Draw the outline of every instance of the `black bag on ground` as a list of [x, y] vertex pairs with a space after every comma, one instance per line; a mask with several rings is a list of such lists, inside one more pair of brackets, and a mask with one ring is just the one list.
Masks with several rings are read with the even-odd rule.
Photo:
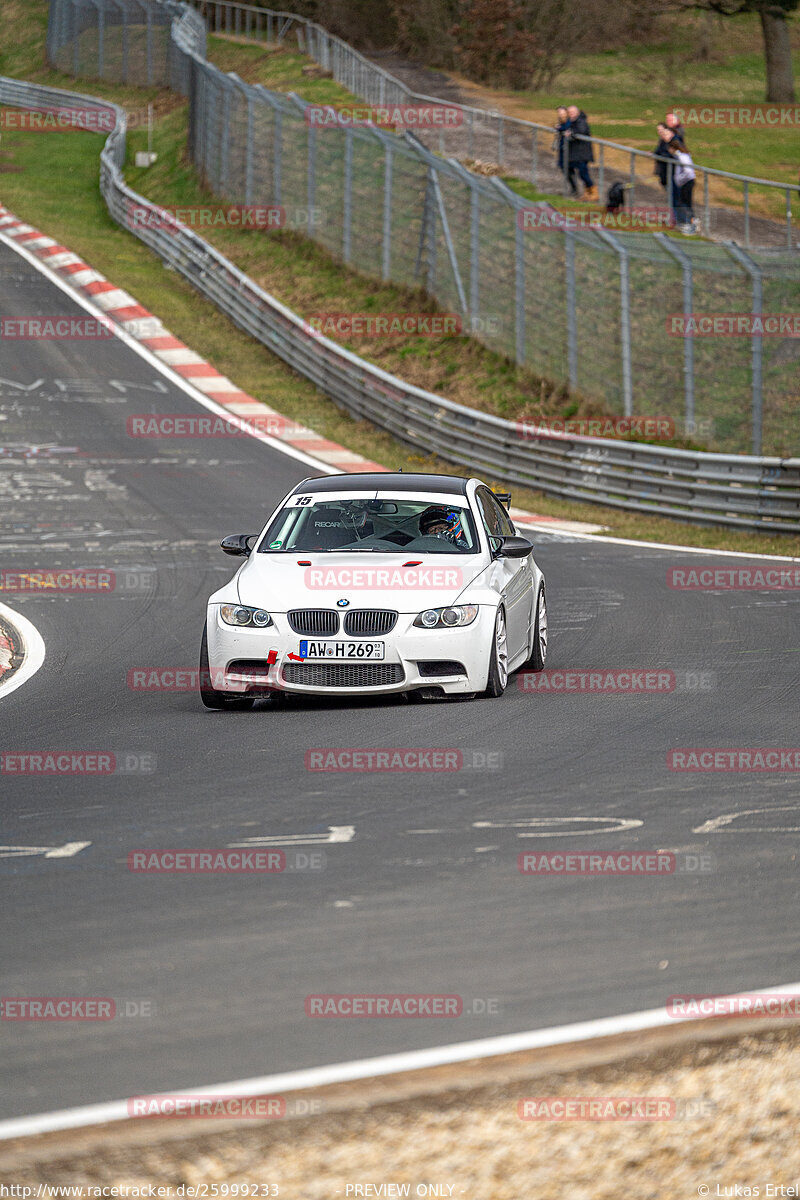
[[608, 190], [606, 211], [611, 213], [615, 212], [624, 207], [625, 197], [624, 185], [620, 182], [614, 182]]

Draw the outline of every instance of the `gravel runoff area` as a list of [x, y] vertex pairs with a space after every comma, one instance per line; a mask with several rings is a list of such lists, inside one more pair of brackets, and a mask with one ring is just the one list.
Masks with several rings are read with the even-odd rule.
[[[441, 1196], [479, 1200], [683, 1200], [696, 1196], [800, 1196], [800, 1143], [797, 1114], [800, 1091], [800, 1028], [796, 1022], [737, 1021], [735, 1026], [705, 1021], [702, 1029], [657, 1031], [358, 1083], [337, 1085], [300, 1097], [287, 1093], [288, 1105], [314, 1115], [261, 1122], [158, 1120], [22, 1139], [0, 1145], [0, 1184], [32, 1187], [31, 1197], [55, 1196], [37, 1185], [72, 1186], [88, 1199], [116, 1186], [120, 1197], [160, 1194], [171, 1197], [225, 1197], [244, 1194], [275, 1195], [292, 1200], [332, 1200], [337, 1197]], [[544, 1097], [552, 1115], [562, 1112], [553, 1100], [598, 1100], [603, 1119], [543, 1119]], [[650, 1120], [609, 1119], [611, 1098], [622, 1115], [626, 1099], [650, 1097]], [[526, 1102], [536, 1104], [537, 1119], [520, 1119], [519, 1101]]]

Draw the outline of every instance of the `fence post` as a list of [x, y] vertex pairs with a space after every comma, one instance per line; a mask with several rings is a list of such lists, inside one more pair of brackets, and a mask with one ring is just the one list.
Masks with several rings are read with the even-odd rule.
[[146, 76], [148, 85], [152, 85], [153, 81], [153, 23], [152, 19], [153, 15], [152, 10], [148, 4], [146, 11]]
[[245, 92], [247, 107], [247, 116], [245, 181], [245, 204], [250, 206], [253, 202], [253, 163], [254, 121], [253, 98], [251, 89], [245, 85]]
[[631, 152], [630, 157], [630, 205], [633, 209], [634, 203], [635, 187], [636, 179], [635, 174], [636, 160], [636, 156], [634, 152]]
[[476, 180], [470, 176], [470, 302], [469, 306], [474, 328], [474, 319], [480, 315], [480, 190]]
[[351, 256], [352, 191], [353, 149], [353, 132], [351, 127], [347, 127], [344, 134], [345, 138], [343, 205], [343, 261], [349, 264]]
[[786, 199], [786, 218], [787, 240], [787, 248], [791, 250], [792, 248], [792, 220], [791, 197], [791, 189], [787, 188], [785, 193]]
[[383, 211], [382, 277], [384, 281], [390, 280], [391, 265], [392, 200], [393, 147], [387, 138], [384, 144], [385, 156]]
[[314, 232], [313, 225], [313, 213], [316, 197], [317, 136], [317, 127], [311, 123], [308, 132], [308, 167], [307, 190], [307, 236], [312, 237]]
[[[751, 453], [758, 456], [762, 453], [763, 407], [762, 374], [762, 335], [754, 331], [751, 337], [752, 372], [752, 422]], [[763, 275], [757, 263], [747, 254], [732, 242], [725, 242], [725, 247], [734, 259], [745, 269], [752, 281], [752, 316], [761, 316], [763, 312]]]
[[538, 130], [534, 128], [532, 132], [532, 147], [531, 170], [531, 181], [533, 186], [537, 188], [538, 168]]
[[129, 58], [129, 41], [128, 12], [125, 0], [122, 0], [120, 7], [122, 12], [122, 81], [127, 84], [129, 80], [128, 62]]
[[571, 389], [578, 387], [577, 326], [575, 262], [575, 235], [573, 230], [565, 228], [564, 232], [565, 244], [565, 278], [566, 310], [568, 376]]
[[[693, 313], [693, 270], [691, 258], [671, 239], [662, 233], [655, 233], [654, 237], [667, 253], [673, 256], [680, 265], [682, 272], [683, 312], [686, 318]], [[684, 334], [684, 401], [685, 405], [684, 422], [684, 433], [689, 434], [696, 433], [694, 379], [694, 338]]]
[[80, 71], [80, 32], [78, 14], [78, 0], [71, 0], [72, 24], [73, 56], [73, 77], [78, 78]]
[[599, 155], [598, 160], [598, 185], [599, 197], [601, 201], [604, 193], [605, 168], [604, 157], [604, 145], [601, 143], [598, 148]]
[[515, 355], [517, 364], [521, 366], [525, 361], [525, 271], [524, 252], [525, 238], [523, 229], [518, 218], [518, 212], [514, 210], [515, 228]]
[[704, 170], [704, 233], [707, 237], [710, 236], [711, 221], [710, 216], [710, 203], [709, 176], [708, 172]]
[[99, 78], [103, 78], [104, 68], [104, 51], [105, 29], [105, 12], [101, 0], [95, 0], [95, 8], [97, 15], [97, 74]]
[[750, 247], [750, 221], [749, 198], [749, 186], [746, 180], [743, 186], [744, 210], [744, 220], [745, 244], [748, 250]]
[[229, 180], [230, 146], [232, 138], [231, 123], [231, 103], [232, 83], [226, 75], [223, 79], [223, 107], [220, 131], [220, 166], [219, 170], [220, 184], [220, 191], [225, 198], [229, 198]]
[[623, 415], [629, 417], [633, 415], [633, 397], [631, 343], [629, 253], [620, 239], [605, 229], [597, 228], [596, 233], [616, 250], [619, 257], [621, 358], [623, 390]]

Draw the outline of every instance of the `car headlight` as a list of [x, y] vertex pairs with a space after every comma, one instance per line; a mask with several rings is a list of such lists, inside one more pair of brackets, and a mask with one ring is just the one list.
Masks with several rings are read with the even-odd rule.
[[464, 605], [424, 610], [413, 621], [414, 626], [431, 629], [445, 627], [449, 628], [465, 626], [471, 624], [476, 618], [478, 614], [478, 605]]
[[240, 605], [222, 604], [220, 608], [220, 614], [223, 621], [227, 624], [240, 627], [252, 626], [263, 628], [273, 624], [271, 616], [266, 610]]

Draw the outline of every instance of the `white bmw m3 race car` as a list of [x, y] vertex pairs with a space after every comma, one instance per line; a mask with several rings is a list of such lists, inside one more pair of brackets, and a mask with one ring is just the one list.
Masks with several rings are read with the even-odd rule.
[[307, 478], [283, 499], [260, 534], [235, 534], [223, 539], [222, 550], [246, 559], [233, 579], [209, 598], [201, 648], [200, 689], [202, 702], [211, 709], [251, 707], [255, 698], [277, 692], [317, 695], [407, 693], [410, 698], [501, 696], [510, 673], [522, 667], [536, 671], [544, 667], [547, 644], [547, 615], [544, 578], [533, 557], [532, 543], [519, 536], [502, 502], [482, 481], [442, 475], [374, 473]]

